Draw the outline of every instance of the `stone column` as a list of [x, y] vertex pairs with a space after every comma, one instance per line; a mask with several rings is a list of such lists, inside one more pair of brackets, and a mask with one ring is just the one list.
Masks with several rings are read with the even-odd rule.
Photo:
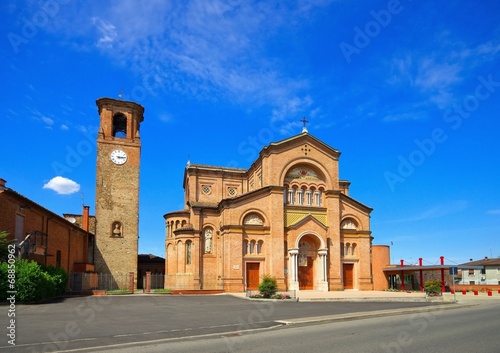
[[327, 256], [328, 250], [326, 249], [320, 249], [319, 251], [318, 249], [318, 254], [320, 262], [320, 277], [318, 281], [318, 284], [317, 289], [320, 291], [328, 291], [327, 272]]
[[299, 288], [297, 272], [297, 257], [299, 250], [300, 249], [295, 248], [293, 249], [289, 249], [288, 254], [289, 252], [289, 257], [290, 261], [289, 265], [290, 273], [290, 278], [289, 289], [292, 290], [298, 290]]

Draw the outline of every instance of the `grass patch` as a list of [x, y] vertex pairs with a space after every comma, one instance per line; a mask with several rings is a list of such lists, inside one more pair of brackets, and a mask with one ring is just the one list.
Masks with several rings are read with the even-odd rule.
[[172, 290], [170, 289], [154, 289], [153, 292], [154, 293], [168, 294], [172, 294]]
[[130, 294], [129, 290], [127, 289], [118, 289], [116, 290], [110, 290], [105, 292], [109, 295], [119, 295]]

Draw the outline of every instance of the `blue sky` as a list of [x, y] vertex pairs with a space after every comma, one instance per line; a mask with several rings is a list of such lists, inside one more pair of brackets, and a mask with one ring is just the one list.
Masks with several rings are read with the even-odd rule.
[[145, 106], [145, 119], [141, 127], [142, 148], [140, 211], [140, 252], [164, 256], [164, 213], [183, 208], [182, 176], [186, 162], [248, 168], [263, 146], [301, 132], [301, 117], [309, 118], [308, 132], [341, 151], [340, 178], [352, 181], [350, 195], [374, 209], [371, 223], [375, 244], [392, 244], [392, 259], [415, 263], [421, 256], [426, 264], [437, 263], [441, 254], [452, 264], [489, 256], [500, 257], [500, 155], [500, 4], [496, 1], [469, 2], [371, 1], [273, 1], [259, 2], [242, 0], [188, 1], [70, 1], [66, 0], [6, 1], [0, 4], [2, 96], [2, 152], [0, 159], [0, 176], [8, 181], [6, 185], [57, 213], [79, 213], [83, 202], [93, 208], [95, 196], [95, 141], [99, 118], [94, 101], [100, 97], [123, 98]]

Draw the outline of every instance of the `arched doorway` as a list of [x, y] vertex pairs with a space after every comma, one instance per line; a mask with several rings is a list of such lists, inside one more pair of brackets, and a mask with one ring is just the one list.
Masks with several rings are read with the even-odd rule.
[[318, 238], [314, 236], [310, 235], [305, 235], [300, 239], [298, 249], [299, 249], [298, 254], [297, 269], [299, 286], [299, 290], [313, 290], [315, 286], [314, 284], [315, 276], [315, 268], [318, 266], [315, 266], [316, 260], [318, 256], [318, 250], [320, 246]]
[[327, 272], [327, 255], [328, 251], [324, 241], [320, 235], [312, 231], [306, 231], [299, 236], [295, 242], [295, 247], [288, 250], [289, 258], [289, 266], [290, 272], [288, 286], [289, 290], [309, 290], [328, 291]]

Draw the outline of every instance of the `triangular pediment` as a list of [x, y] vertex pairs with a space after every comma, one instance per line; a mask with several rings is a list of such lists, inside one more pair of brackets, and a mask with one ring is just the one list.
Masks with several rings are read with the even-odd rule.
[[262, 149], [261, 154], [275, 153], [279, 153], [283, 151], [303, 145], [304, 153], [307, 156], [307, 149], [313, 147], [321, 150], [326, 154], [330, 155], [336, 159], [340, 156], [340, 152], [327, 144], [306, 132], [302, 133], [280, 141], [271, 143], [267, 146]]
[[315, 223], [322, 227], [323, 229], [327, 229], [326, 215], [308, 213], [310, 214], [300, 214], [292, 212], [285, 212], [285, 226], [294, 229], [298, 228], [305, 225], [306, 223], [311, 222]]

